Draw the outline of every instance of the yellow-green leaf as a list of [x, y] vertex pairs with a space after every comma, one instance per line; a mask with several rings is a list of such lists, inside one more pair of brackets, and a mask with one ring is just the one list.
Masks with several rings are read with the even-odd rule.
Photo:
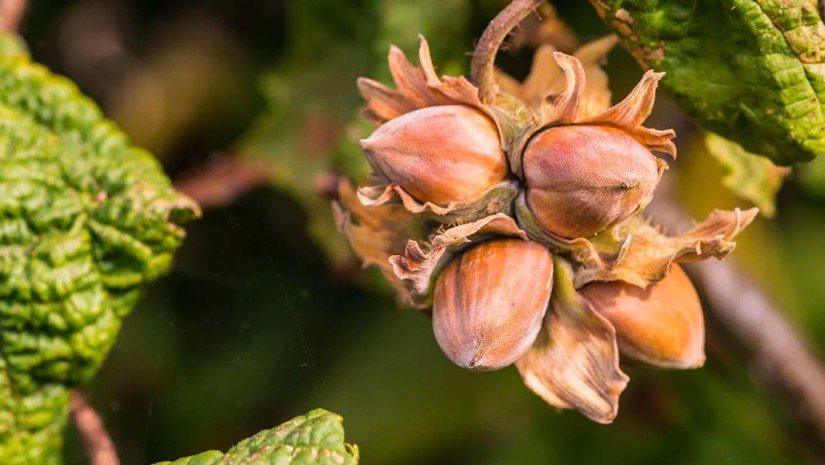
[[713, 133], [706, 133], [705, 142], [709, 153], [717, 159], [723, 168], [723, 184], [741, 198], [749, 201], [759, 208], [762, 214], [771, 218], [775, 213], [775, 196], [782, 186], [784, 177], [788, 170], [784, 168], [775, 166], [768, 158], [746, 151], [738, 144]]

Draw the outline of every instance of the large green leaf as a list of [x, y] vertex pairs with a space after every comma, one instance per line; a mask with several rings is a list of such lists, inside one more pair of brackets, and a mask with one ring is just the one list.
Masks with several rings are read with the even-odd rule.
[[171, 462], [162, 462], [155, 465], [356, 465], [360, 457], [357, 446], [344, 443], [344, 431], [341, 417], [322, 409], [316, 409], [303, 416], [299, 416], [275, 428], [263, 431], [235, 445], [226, 454], [216, 451], [210, 451]]
[[736, 142], [749, 152], [765, 155], [778, 164], [810, 160], [825, 150], [825, 26], [819, 16], [815, 0], [590, 0], [602, 17], [643, 65], [668, 73], [662, 82], [678, 102], [706, 128]]
[[195, 202], [175, 192], [151, 154], [131, 146], [125, 135], [103, 117], [98, 107], [65, 78], [55, 76], [31, 61], [15, 38], [4, 36], [0, 38], [0, 464], [59, 463], [62, 430], [67, 418], [68, 389], [91, 378], [115, 341], [123, 317], [131, 310], [143, 285], [167, 271], [185, 232], [178, 225], [198, 215]]

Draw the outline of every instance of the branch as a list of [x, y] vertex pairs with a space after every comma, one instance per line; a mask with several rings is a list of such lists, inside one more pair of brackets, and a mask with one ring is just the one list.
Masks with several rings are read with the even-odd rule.
[[[701, 294], [705, 296], [711, 310], [720, 322], [753, 357], [755, 370], [764, 381], [778, 388], [801, 417], [814, 427], [821, 445], [825, 444], [825, 367], [806, 343], [803, 337], [785, 317], [784, 313], [758, 285], [738, 270], [731, 261], [709, 260], [698, 264], [690, 265], [688, 270]], [[657, 190], [656, 199], [649, 210], [660, 224], [672, 229], [677, 229], [692, 222], [676, 203], [667, 183], [662, 183]]]
[[27, 0], [0, 0], [0, 32], [5, 33], [16, 33], [27, 5]]
[[254, 161], [232, 154], [215, 157], [192, 172], [174, 181], [175, 189], [185, 194], [200, 204], [203, 209], [215, 208], [229, 205], [238, 197], [267, 182], [271, 177], [269, 170], [263, 163]]
[[515, 0], [495, 17], [485, 30], [474, 51], [471, 66], [471, 81], [480, 88], [480, 99], [485, 103], [491, 103], [495, 98], [495, 70], [494, 66], [496, 55], [502, 43], [511, 30], [518, 25], [520, 21], [534, 11], [543, 0]]
[[81, 393], [75, 390], [71, 393], [70, 404], [72, 419], [81, 437], [91, 465], [119, 465], [119, 460], [115, 447], [108, 434], [102, 420], [95, 410], [91, 407]]

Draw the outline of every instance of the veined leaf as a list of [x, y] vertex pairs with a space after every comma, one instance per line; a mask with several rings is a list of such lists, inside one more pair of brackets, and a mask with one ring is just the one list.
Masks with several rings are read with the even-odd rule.
[[125, 135], [103, 117], [98, 107], [65, 78], [52, 75], [43, 67], [32, 62], [14, 37], [4, 36], [0, 38], [0, 464], [59, 463], [62, 431], [68, 412], [68, 389], [91, 378], [117, 338], [122, 318], [131, 310], [143, 285], [168, 271], [174, 253], [185, 235], [179, 225], [199, 215], [197, 204], [174, 191], [155, 159], [147, 152], [131, 146]]
[[778, 164], [786, 165], [796, 161], [809, 161], [825, 150], [825, 27], [818, 13], [816, 0], [591, 0], [604, 21], [618, 34], [634, 56], [643, 66], [667, 72], [662, 84], [684, 108], [706, 128], [736, 142], [749, 152], [765, 155]]
[[775, 166], [769, 159], [746, 151], [738, 144], [713, 133], [708, 133], [704, 139], [709, 153], [717, 159], [721, 165], [724, 173], [723, 184], [739, 197], [749, 201], [759, 208], [761, 213], [768, 217], [773, 217], [775, 210], [775, 197], [782, 185], [783, 179], [789, 168]]
[[360, 457], [357, 446], [344, 443], [344, 431], [341, 416], [321, 409], [316, 409], [303, 416], [299, 416], [275, 428], [263, 431], [235, 445], [225, 455], [215, 450], [169, 462], [162, 462], [154, 465], [356, 465]]

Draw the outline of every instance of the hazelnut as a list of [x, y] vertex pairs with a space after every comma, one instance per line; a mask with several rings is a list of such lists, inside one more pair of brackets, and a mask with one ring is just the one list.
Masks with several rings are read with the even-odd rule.
[[397, 184], [417, 200], [442, 205], [473, 200], [508, 176], [508, 165], [496, 125], [492, 119], [477, 109], [463, 105], [441, 105], [415, 110], [388, 121], [377, 129], [369, 138], [361, 141], [361, 146], [370, 164], [377, 173], [387, 181]]
[[678, 265], [673, 265], [668, 275], [662, 280], [652, 284], [645, 289], [619, 281], [590, 283], [578, 291], [588, 300], [595, 310], [608, 319], [616, 330], [619, 349], [624, 354], [639, 360], [659, 366], [681, 368], [700, 367], [704, 362], [704, 326], [701, 305], [695, 289], [687, 276]]
[[538, 223], [548, 231], [566, 238], [588, 237], [626, 218], [650, 201], [661, 174], [658, 161], [650, 151], [623, 130], [607, 126], [552, 126], [540, 132], [531, 139], [524, 152], [523, 164], [524, 176], [527, 187], [527, 202]]
[[514, 239], [503, 239], [483, 243], [466, 251], [450, 262], [438, 277], [435, 287], [433, 310], [433, 325], [436, 338], [443, 351], [457, 365], [473, 370], [495, 370], [511, 364], [529, 349], [539, 333], [551, 293], [553, 278], [553, 261], [550, 252], [538, 243]]

